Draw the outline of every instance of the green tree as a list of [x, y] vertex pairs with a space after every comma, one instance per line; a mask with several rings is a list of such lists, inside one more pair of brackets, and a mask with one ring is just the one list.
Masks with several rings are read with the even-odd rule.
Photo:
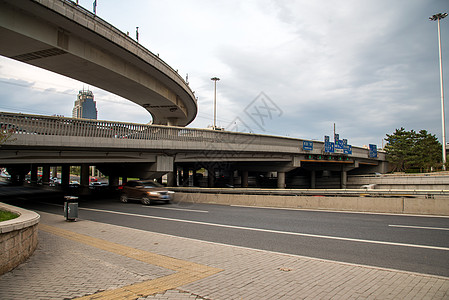
[[442, 147], [435, 135], [432, 135], [425, 130], [421, 130], [416, 134], [415, 141], [415, 145], [413, 150], [415, 158], [414, 165], [422, 171], [430, 171], [432, 167], [436, 168], [441, 166]]
[[430, 134], [426, 130], [422, 130], [417, 133], [413, 130], [407, 131], [403, 128], [396, 130], [392, 135], [387, 134], [386, 142], [387, 142], [385, 149], [388, 155], [388, 160], [392, 167], [393, 171], [404, 171], [412, 169], [418, 169], [421, 171], [430, 171], [432, 167], [437, 168], [441, 166], [441, 145], [438, 141], [435, 135]]
[[404, 171], [410, 167], [410, 159], [411, 157], [413, 144], [412, 133], [407, 131], [401, 127], [401, 129], [397, 129], [392, 135], [387, 134], [387, 138], [385, 139], [387, 142], [385, 149], [388, 155], [388, 160], [392, 167], [393, 171]]

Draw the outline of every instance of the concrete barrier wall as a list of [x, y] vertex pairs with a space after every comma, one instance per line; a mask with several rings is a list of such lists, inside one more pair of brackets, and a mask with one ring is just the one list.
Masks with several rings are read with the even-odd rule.
[[288, 196], [266, 195], [219, 194], [199, 193], [190, 193], [176, 192], [174, 202], [203, 203], [227, 205], [236, 205], [262, 207], [291, 208], [302, 209], [334, 210], [347, 211], [389, 213], [422, 214], [449, 216], [449, 198], [436, 196], [432, 199], [421, 198], [393, 197], [362, 197], [358, 196], [350, 197], [344, 197], [338, 196], [334, 197], [318, 196]]
[[379, 176], [364, 176], [358, 175], [348, 176], [347, 188], [356, 189], [360, 188], [362, 185], [375, 184], [375, 189], [399, 189], [422, 190], [445, 190], [449, 189], [449, 175], [402, 175], [387, 174]]
[[1, 275], [13, 269], [28, 258], [33, 253], [36, 248], [38, 240], [38, 225], [40, 217], [37, 213], [29, 211], [2, 203], [0, 203], [0, 209], [19, 214], [19, 217], [11, 220], [0, 222], [0, 275]]

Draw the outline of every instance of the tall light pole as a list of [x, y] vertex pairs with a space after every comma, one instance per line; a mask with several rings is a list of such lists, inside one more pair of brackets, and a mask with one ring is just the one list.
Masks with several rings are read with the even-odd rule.
[[214, 81], [214, 121], [213, 128], [215, 131], [216, 127], [216, 87], [217, 81], [221, 80], [217, 77], [214, 77], [210, 79], [213, 81]]
[[446, 18], [445, 17], [449, 14], [445, 13], [438, 13], [428, 18], [432, 21], [437, 21], [438, 27], [438, 33], [439, 53], [439, 57], [440, 77], [441, 99], [442, 121], [442, 139], [443, 147], [442, 145], [443, 161], [443, 170], [446, 170], [446, 145], [445, 122], [444, 99], [443, 77], [442, 56], [441, 38], [440, 23], [440, 19]]

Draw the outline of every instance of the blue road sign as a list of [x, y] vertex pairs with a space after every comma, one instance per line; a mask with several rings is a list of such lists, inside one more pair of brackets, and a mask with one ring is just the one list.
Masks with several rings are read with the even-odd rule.
[[325, 152], [328, 153], [334, 153], [335, 151], [335, 144], [332, 142], [325, 142]]
[[306, 151], [312, 151], [313, 149], [313, 142], [311, 141], [303, 141], [303, 150]]
[[378, 154], [377, 153], [377, 145], [371, 144], [369, 144], [369, 157], [372, 158], [377, 158]]

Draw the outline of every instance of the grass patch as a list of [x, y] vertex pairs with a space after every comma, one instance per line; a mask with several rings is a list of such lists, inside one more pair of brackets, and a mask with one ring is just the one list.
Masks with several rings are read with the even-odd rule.
[[0, 222], [10, 220], [18, 217], [19, 215], [16, 214], [8, 211], [2, 210], [0, 210]]

